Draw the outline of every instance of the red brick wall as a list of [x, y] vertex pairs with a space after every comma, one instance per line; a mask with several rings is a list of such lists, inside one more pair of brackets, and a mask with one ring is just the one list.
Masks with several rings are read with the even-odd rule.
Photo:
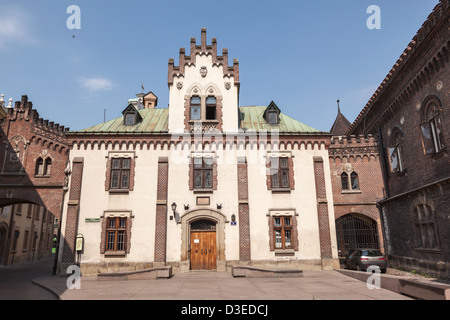
[[326, 198], [326, 193], [325, 180], [323, 160], [321, 157], [314, 157], [314, 169], [316, 192], [317, 204], [319, 227], [320, 244], [321, 254], [321, 259], [332, 259], [331, 239], [330, 230], [329, 220], [328, 205]]
[[[29, 201], [36, 204], [43, 206], [56, 217], [60, 216], [66, 165], [68, 158], [68, 147], [65, 135], [66, 129], [58, 124], [41, 119], [27, 96], [23, 96], [21, 101], [16, 102], [14, 108], [9, 110], [7, 115], [0, 124], [0, 137], [3, 143], [0, 144], [0, 205], [4, 205]], [[40, 157], [44, 159], [48, 158], [52, 159], [51, 172], [50, 176], [35, 176], [36, 160]], [[11, 154], [13, 149], [19, 149], [19, 163], [11, 162]]]
[[158, 172], [157, 193], [157, 197], [155, 231], [155, 255], [154, 262], [166, 263], [166, 245], [167, 237], [166, 233], [167, 225], [167, 215], [168, 205], [167, 201], [168, 197], [168, 160], [165, 158], [160, 158], [158, 164]]
[[81, 196], [82, 178], [83, 174], [84, 160], [83, 158], [75, 158], [73, 161], [71, 182], [70, 187], [69, 199], [67, 213], [65, 219], [66, 222], [64, 238], [64, 245], [63, 252], [62, 263], [71, 263], [75, 261], [75, 245], [78, 226], [79, 208], [79, 204]]
[[[349, 137], [333, 137], [329, 148], [331, 177], [334, 205], [335, 218], [336, 220], [348, 214], [360, 214], [368, 217], [377, 222], [377, 229], [380, 248], [383, 250], [384, 244], [382, 228], [379, 211], [375, 203], [382, 199], [384, 190], [383, 179], [380, 162], [378, 142], [374, 136], [368, 135], [369, 136]], [[358, 173], [359, 186], [359, 190], [355, 191], [348, 191], [342, 190], [341, 175], [344, 171], [350, 176], [352, 172]]]
[[251, 261], [251, 252], [250, 229], [249, 207], [248, 198], [248, 174], [247, 163], [245, 158], [240, 158], [238, 161], [238, 190], [239, 212], [239, 256], [240, 261]]

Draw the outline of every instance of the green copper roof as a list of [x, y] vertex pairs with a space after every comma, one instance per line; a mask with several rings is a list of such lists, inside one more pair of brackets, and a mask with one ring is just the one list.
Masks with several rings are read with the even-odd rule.
[[139, 110], [139, 113], [143, 120], [132, 126], [128, 125], [128, 126], [123, 124], [123, 116], [117, 118], [79, 131], [85, 133], [89, 132], [96, 133], [117, 133], [140, 132], [148, 132], [153, 133], [168, 132], [168, 118], [169, 110], [166, 108], [151, 108]]
[[[78, 131], [80, 133], [92, 133], [96, 134], [105, 133], [116, 133], [120, 134], [127, 133], [161, 133], [168, 132], [168, 126], [169, 108], [151, 108], [138, 111], [143, 120], [134, 125], [128, 126], [123, 124], [124, 116]], [[240, 107], [241, 129], [250, 130], [257, 132], [262, 131], [278, 130], [280, 134], [287, 133], [318, 133], [321, 132], [290, 117], [280, 113], [280, 123], [276, 125], [268, 124], [264, 117], [267, 106], [253, 106], [249, 107]]]
[[280, 112], [280, 120], [278, 125], [272, 125], [267, 122], [264, 117], [264, 113], [268, 106], [251, 106], [249, 107], [240, 107], [241, 125], [241, 129], [252, 130], [256, 132], [263, 130], [268, 131], [277, 130], [281, 133], [316, 133], [321, 132], [296, 120]]

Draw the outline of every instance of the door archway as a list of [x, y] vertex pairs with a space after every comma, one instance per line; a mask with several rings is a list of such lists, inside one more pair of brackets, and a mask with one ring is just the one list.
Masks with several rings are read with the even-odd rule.
[[366, 248], [379, 249], [380, 245], [377, 227], [377, 222], [369, 217], [359, 214], [348, 214], [341, 217], [336, 220], [336, 230], [338, 245], [338, 250], [344, 255], [358, 248]]
[[[207, 270], [205, 265], [199, 269], [198, 265], [192, 265], [193, 250], [199, 250], [197, 254], [203, 255], [204, 259], [210, 255], [214, 255], [216, 260], [214, 269], [222, 272], [225, 268], [225, 229], [226, 217], [220, 212], [208, 209], [199, 209], [188, 212], [181, 217], [182, 237], [181, 246], [181, 261], [186, 263], [190, 266], [186, 270]], [[200, 245], [203, 238], [194, 236], [201, 236], [207, 238], [203, 241], [210, 241], [209, 248], [198, 246], [196, 247], [195, 239], [198, 239], [198, 245]], [[214, 267], [214, 261], [213, 263], [208, 266]], [[208, 250], [207, 253], [200, 250]]]
[[209, 220], [196, 220], [191, 223], [190, 230], [190, 270], [217, 270], [217, 252], [216, 229], [216, 222]]

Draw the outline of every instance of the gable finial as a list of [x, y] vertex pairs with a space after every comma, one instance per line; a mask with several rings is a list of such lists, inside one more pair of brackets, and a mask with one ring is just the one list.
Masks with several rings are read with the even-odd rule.
[[338, 107], [338, 113], [340, 113], [340, 101], [339, 97], [337, 101]]

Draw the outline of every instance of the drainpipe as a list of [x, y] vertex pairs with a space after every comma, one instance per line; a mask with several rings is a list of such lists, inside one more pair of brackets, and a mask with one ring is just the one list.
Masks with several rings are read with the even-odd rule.
[[[388, 173], [387, 162], [384, 143], [381, 127], [379, 125], [378, 127], [379, 149], [382, 174], [383, 179], [384, 191], [384, 199], [388, 199], [390, 196], [390, 192], [388, 182]], [[384, 253], [388, 259], [388, 239], [386, 231], [386, 224], [383, 206], [377, 201], [376, 205], [379, 212], [381, 223], [382, 232], [383, 240], [383, 245]]]
[[385, 198], [389, 198], [390, 196], [390, 192], [387, 180], [388, 178], [388, 173], [386, 156], [385, 149], [381, 127], [378, 127], [379, 147], [380, 158], [383, 180], [384, 187], [385, 191]]

